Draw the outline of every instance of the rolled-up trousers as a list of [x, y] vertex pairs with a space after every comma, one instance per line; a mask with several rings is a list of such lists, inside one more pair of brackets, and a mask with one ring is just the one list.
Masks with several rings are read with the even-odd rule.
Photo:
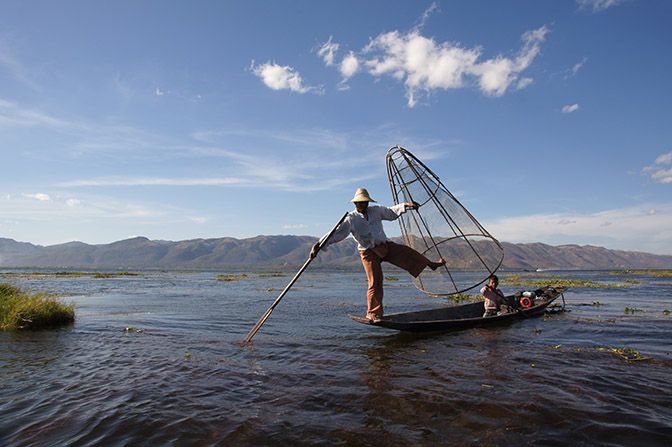
[[367, 299], [368, 305], [367, 315], [383, 316], [383, 283], [384, 279], [381, 264], [383, 261], [388, 262], [407, 271], [414, 277], [417, 277], [431, 261], [423, 255], [411, 248], [407, 246], [389, 241], [378, 245], [373, 248], [360, 251], [361, 260], [367, 275], [368, 283]]

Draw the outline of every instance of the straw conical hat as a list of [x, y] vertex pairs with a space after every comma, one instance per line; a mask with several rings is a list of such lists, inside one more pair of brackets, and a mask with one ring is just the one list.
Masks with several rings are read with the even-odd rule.
[[350, 203], [361, 202], [377, 202], [371, 198], [367, 190], [363, 188], [359, 188], [356, 192], [354, 197], [350, 202]]

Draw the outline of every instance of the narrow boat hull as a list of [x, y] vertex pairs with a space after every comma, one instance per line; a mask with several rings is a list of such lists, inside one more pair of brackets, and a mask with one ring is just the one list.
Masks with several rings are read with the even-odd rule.
[[483, 317], [484, 309], [483, 302], [479, 302], [461, 305], [419, 311], [398, 313], [386, 315], [376, 322], [372, 322], [364, 317], [349, 315], [354, 321], [365, 324], [403, 331], [414, 332], [424, 332], [439, 331], [497, 324], [525, 318], [533, 317], [544, 313], [547, 307], [567, 290], [566, 286], [556, 285], [544, 287], [535, 290], [536, 297], [532, 305], [528, 308], [520, 306], [520, 298], [522, 291], [506, 297], [510, 304], [509, 311], [496, 316]]

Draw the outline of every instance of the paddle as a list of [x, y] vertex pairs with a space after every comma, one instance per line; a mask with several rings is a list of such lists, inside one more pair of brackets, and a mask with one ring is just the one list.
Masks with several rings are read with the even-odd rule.
[[[244, 341], [248, 343], [270, 315], [279, 302], [293, 285], [301, 274], [303, 273], [313, 259], [310, 255], [308, 259], [275, 301], [270, 307], [262, 316], [246, 337]], [[329, 233], [321, 240], [316, 253], [319, 253], [323, 245], [333, 234], [341, 223], [344, 221], [348, 214], [347, 211]]]

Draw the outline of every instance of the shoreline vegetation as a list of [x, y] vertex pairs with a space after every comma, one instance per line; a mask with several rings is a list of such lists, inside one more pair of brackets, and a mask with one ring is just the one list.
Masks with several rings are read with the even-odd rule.
[[68, 304], [62, 302], [56, 295], [44, 293], [30, 293], [10, 284], [0, 282], [0, 329], [5, 331], [20, 330], [32, 330], [52, 328], [75, 322], [74, 303]]

